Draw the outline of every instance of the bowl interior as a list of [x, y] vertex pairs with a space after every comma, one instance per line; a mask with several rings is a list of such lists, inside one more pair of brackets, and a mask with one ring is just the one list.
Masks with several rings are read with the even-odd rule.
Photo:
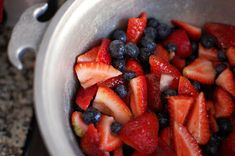
[[78, 85], [73, 68], [76, 56], [81, 53], [84, 52], [94, 45], [98, 43], [100, 39], [106, 37], [116, 28], [121, 27], [125, 28], [129, 17], [134, 17], [139, 15], [141, 11], [146, 11], [148, 14], [168, 23], [172, 19], [178, 19], [186, 21], [200, 27], [206, 21], [222, 22], [226, 23], [235, 24], [235, 13], [234, 0], [228, 0], [224, 1], [218, 0], [176, 0], [117, 0], [99, 0], [93, 1], [77, 0], [67, 2], [60, 10], [52, 21], [41, 45], [39, 54], [37, 60], [35, 85], [36, 109], [39, 122], [44, 139], [52, 155], [82, 155], [70, 125], [70, 119], [71, 107], [74, 103], [74, 95]]

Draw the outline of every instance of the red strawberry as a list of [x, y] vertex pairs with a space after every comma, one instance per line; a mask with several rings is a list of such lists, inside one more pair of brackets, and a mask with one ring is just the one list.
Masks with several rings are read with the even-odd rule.
[[141, 65], [134, 59], [130, 59], [127, 61], [126, 68], [128, 71], [133, 71], [138, 75], [136, 76], [144, 75], [144, 72]]
[[122, 75], [118, 75], [120, 76], [109, 78], [111, 79], [107, 79], [106, 81], [98, 83], [98, 86], [105, 86], [110, 88], [114, 88], [121, 84], [124, 84], [125, 82], [125, 81]]
[[99, 147], [99, 145], [100, 139], [99, 134], [97, 130], [94, 126], [95, 125], [91, 124], [88, 127], [88, 128], [85, 134], [81, 139], [80, 142], [80, 146], [85, 154], [89, 155], [90, 156], [109, 156], [109, 153], [107, 152], [102, 151]]
[[207, 100], [209, 101], [206, 101], [206, 105], [208, 113], [208, 114], [212, 114], [214, 117], [216, 113], [215, 111], [215, 107], [214, 104], [211, 100]]
[[101, 63], [92, 62], [88, 62], [86, 63], [80, 63], [76, 64], [75, 69], [78, 79], [79, 80], [81, 85], [83, 88], [87, 88], [99, 82], [104, 81], [110, 78], [118, 76], [122, 74], [120, 71], [114, 68], [110, 65], [105, 64], [100, 62]]
[[147, 154], [141, 153], [137, 151], [136, 151], [130, 156], [149, 156]]
[[181, 76], [179, 80], [178, 93], [180, 95], [184, 95], [193, 96], [193, 97], [198, 95], [198, 93], [196, 89], [195, 88], [188, 79], [182, 76]]
[[186, 63], [185, 59], [182, 59], [176, 56], [172, 59], [171, 64], [172, 62], [172, 66], [173, 64], [179, 71], [183, 71], [181, 70], [185, 67]]
[[113, 151], [113, 156], [124, 156], [123, 152], [122, 147], [119, 148]]
[[163, 141], [159, 138], [158, 146], [157, 150], [153, 151], [155, 152], [149, 155], [150, 156], [176, 156], [176, 153]]
[[121, 123], [125, 123], [130, 120], [130, 119], [132, 115], [129, 109], [119, 96], [112, 90], [109, 88], [104, 86], [100, 86], [98, 89], [96, 96], [94, 100], [93, 107], [94, 107], [99, 110], [103, 113], [105, 114], [112, 115], [115, 119], [117, 121]]
[[199, 40], [201, 36], [201, 29], [195, 26], [189, 24], [185, 22], [177, 20], [172, 20], [171, 23], [177, 27], [181, 28], [181, 29], [185, 30], [189, 37], [194, 40]]
[[190, 41], [185, 31], [183, 30], [177, 30], [173, 32], [166, 40], [165, 42], [164, 40], [164, 45], [167, 45], [169, 43], [174, 43], [177, 47], [176, 55], [182, 58], [186, 58], [191, 55], [192, 47]]
[[77, 63], [86, 62], [94, 62], [95, 61], [99, 50], [99, 46], [97, 46], [93, 48], [87, 52], [86, 52], [82, 54], [77, 57]]
[[173, 79], [175, 78], [171, 75], [167, 74], [162, 74], [160, 78], [160, 90], [161, 92], [169, 88], [177, 89], [178, 86], [178, 82]]
[[90, 104], [91, 101], [94, 97], [96, 93], [98, 88], [97, 85], [94, 85], [88, 88], [84, 89], [81, 87], [80, 87], [76, 97], [76, 103], [81, 109], [86, 110]]
[[127, 40], [128, 42], [132, 42], [136, 43], [139, 42], [140, 39], [144, 32], [145, 26], [146, 28], [147, 20], [147, 13], [143, 12], [143, 14], [142, 12], [139, 18], [131, 18], [128, 20], [127, 33]]
[[183, 69], [183, 75], [188, 78], [194, 80], [195, 80], [201, 83], [206, 84], [213, 84], [216, 74], [215, 70], [211, 62], [205, 59], [204, 59], [199, 58], [195, 60], [190, 64]]
[[130, 104], [132, 112], [135, 117], [140, 115], [147, 111], [147, 84], [145, 76], [139, 76], [130, 80], [130, 87], [131, 91], [130, 96]]
[[214, 36], [217, 40], [220, 46], [224, 48], [235, 47], [235, 35], [234, 37], [235, 31], [235, 26], [225, 24], [217, 23], [206, 23], [204, 26], [205, 31]]
[[187, 126], [189, 131], [197, 141], [200, 144], [206, 144], [210, 138], [210, 133], [208, 116], [206, 106], [204, 95], [202, 92], [197, 96], [194, 106], [194, 107], [191, 114], [189, 116]]
[[171, 131], [170, 127], [169, 127], [162, 129], [159, 136], [162, 141], [164, 141], [164, 143], [165, 143], [170, 147], [172, 147], [172, 129]]
[[96, 60], [98, 62], [102, 62], [106, 64], [110, 64], [111, 62], [111, 58], [108, 50], [110, 42], [112, 42], [108, 39], [103, 39], [99, 48], [99, 49]]
[[189, 96], [170, 96], [168, 99], [168, 108], [170, 115], [172, 124], [175, 121], [181, 124], [184, 124], [186, 118], [193, 104], [194, 100], [194, 98]]
[[160, 90], [160, 80], [153, 74], [148, 74], [146, 75], [147, 85], [148, 101], [148, 105], [151, 110], [155, 111], [160, 110], [162, 109], [162, 105], [160, 95], [161, 95]]
[[228, 92], [227, 92], [223, 89], [219, 87], [215, 90], [215, 96], [214, 94], [215, 100], [215, 115], [217, 118], [222, 117], [230, 117], [232, 114], [234, 110], [234, 103], [232, 98]]
[[218, 132], [219, 128], [216, 121], [215, 114], [215, 107], [212, 101], [206, 101], [206, 105], [208, 114], [209, 123], [211, 131], [215, 133]]
[[156, 47], [155, 52], [154, 50], [154, 55], [158, 56], [166, 60], [167, 62], [169, 60], [169, 56], [168, 52], [162, 45], [158, 44]]
[[226, 54], [228, 59], [228, 61], [231, 66], [235, 66], [235, 48], [231, 47], [227, 50]]
[[150, 154], [156, 150], [158, 143], [158, 131], [159, 127], [158, 120], [155, 114], [153, 113], [145, 113], [135, 118], [124, 125], [119, 133], [119, 135], [122, 141], [128, 145], [132, 147], [141, 153], [148, 154]]
[[174, 124], [173, 136], [174, 140], [175, 150], [177, 154], [177, 156], [202, 156], [202, 153], [196, 141], [193, 137], [188, 131], [185, 127], [180, 124], [176, 122]]
[[100, 120], [97, 125], [97, 129], [100, 135], [100, 149], [104, 151], [108, 151], [109, 152], [118, 149], [122, 144], [121, 140], [111, 132], [111, 125], [114, 121], [113, 117], [105, 116], [107, 115], [102, 115], [101, 119]]
[[221, 87], [232, 95], [235, 96], [235, 82], [234, 80], [232, 71], [228, 68], [226, 69], [220, 74], [216, 80], [216, 84]]
[[199, 46], [199, 55], [198, 53], [199, 57], [199, 58], [203, 58], [211, 61], [218, 61], [217, 53], [217, 49], [215, 48], [209, 48], [211, 49], [204, 48], [200, 43]]
[[228, 156], [234, 156], [235, 154], [235, 131], [231, 132], [233, 133], [230, 133], [228, 137], [224, 140], [222, 145], [220, 149], [219, 148], [218, 156], [223, 156], [221, 155]]
[[71, 123], [73, 127], [73, 129], [76, 135], [80, 137], [82, 137], [85, 133], [86, 132], [88, 127], [84, 122], [82, 118], [82, 114], [83, 113], [79, 112], [76, 111], [72, 113], [71, 118]]

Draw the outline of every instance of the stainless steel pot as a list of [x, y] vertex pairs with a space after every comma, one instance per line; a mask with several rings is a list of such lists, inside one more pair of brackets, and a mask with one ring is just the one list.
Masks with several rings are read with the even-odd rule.
[[34, 84], [34, 89], [35, 105], [37, 117], [43, 137], [49, 150], [52, 155], [61, 156], [83, 155], [72, 132], [69, 119], [71, 105], [73, 104], [72, 98], [77, 86], [73, 71], [73, 67], [76, 56], [90, 47], [99, 39], [106, 36], [117, 27], [124, 26], [129, 17], [137, 16], [142, 11], [147, 11], [150, 16], [154, 16], [166, 22], [173, 18], [183, 20], [191, 23], [200, 26], [206, 21], [224, 22], [226, 23], [235, 24], [235, 0], [229, 0], [223, 1], [219, 0], [128, 0], [68, 0], [61, 8], [53, 19], [47, 23], [40, 23], [35, 18], [46, 9], [46, 4], [40, 4], [28, 9], [22, 16], [15, 28], [9, 46], [9, 58], [16, 67], [21, 68], [20, 56], [27, 50], [34, 50], [37, 54], [36, 68]]

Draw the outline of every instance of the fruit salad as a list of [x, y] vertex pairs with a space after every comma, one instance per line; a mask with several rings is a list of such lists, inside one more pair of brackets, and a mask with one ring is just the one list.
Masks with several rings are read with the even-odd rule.
[[100, 40], [100, 44], [77, 56], [74, 68], [76, 77], [80, 84], [77, 91], [75, 104], [71, 114], [71, 122], [74, 132], [79, 139], [79, 144], [82, 151], [89, 156], [189, 156], [216, 155], [235, 156], [235, 119], [234, 108], [235, 86], [235, 26], [218, 23], [207, 23], [201, 28], [173, 18], [170, 25], [163, 23], [152, 17], [148, 18], [144, 11], [139, 17], [129, 18], [126, 29], [115, 29], [110, 38], [104, 38]]

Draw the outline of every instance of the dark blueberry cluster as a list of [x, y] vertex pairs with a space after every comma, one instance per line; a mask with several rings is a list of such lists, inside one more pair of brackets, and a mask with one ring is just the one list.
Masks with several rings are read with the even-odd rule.
[[223, 118], [219, 118], [218, 120], [217, 118], [217, 122], [219, 129], [219, 134], [223, 137], [225, 137], [229, 135], [232, 131], [232, 124], [230, 120], [231, 119]]
[[194, 61], [198, 56], [198, 52], [199, 46], [197, 42], [195, 41], [191, 41], [192, 48], [192, 52], [190, 56], [188, 58], [187, 56], [186, 63], [187, 65]]
[[196, 89], [196, 90], [200, 92], [201, 90], [202, 92], [202, 85], [197, 81], [193, 81], [191, 82], [192, 84]]
[[222, 142], [222, 138], [218, 135], [216, 134], [212, 134], [210, 139], [206, 145], [205, 145], [203, 149], [204, 153], [210, 156], [211, 156], [215, 155], [219, 148]]
[[126, 97], [128, 93], [127, 90], [126, 86], [124, 85], [118, 85], [115, 89], [116, 93], [122, 98]]
[[172, 43], [167, 43], [165, 47], [166, 48], [168, 52], [176, 52], [177, 50], [177, 48], [176, 44]]
[[157, 112], [157, 117], [158, 115], [160, 129], [162, 129], [169, 126], [169, 117], [168, 113], [160, 112], [158, 114]]
[[83, 114], [83, 119], [86, 124], [95, 123], [96, 123], [100, 120], [101, 116], [101, 113], [96, 109], [92, 107], [89, 107]]
[[136, 73], [133, 71], [125, 71], [123, 74], [123, 78], [126, 80], [130, 80], [136, 77]]
[[227, 57], [224, 49], [219, 49], [221, 50], [218, 50], [217, 56], [219, 60], [223, 62], [227, 60]]
[[121, 71], [124, 71], [126, 66], [126, 62], [125, 59], [114, 59], [113, 58], [112, 63], [113, 66]]
[[112, 133], [116, 134], [121, 130], [122, 126], [119, 122], [113, 122], [111, 125], [111, 129]]
[[215, 69], [216, 70], [216, 74], [217, 76], [224, 71], [227, 67], [228, 66], [224, 63], [221, 63], [217, 65]]
[[207, 33], [203, 33], [201, 38], [201, 42], [204, 47], [207, 48], [212, 48], [217, 46], [217, 42], [215, 38]]

